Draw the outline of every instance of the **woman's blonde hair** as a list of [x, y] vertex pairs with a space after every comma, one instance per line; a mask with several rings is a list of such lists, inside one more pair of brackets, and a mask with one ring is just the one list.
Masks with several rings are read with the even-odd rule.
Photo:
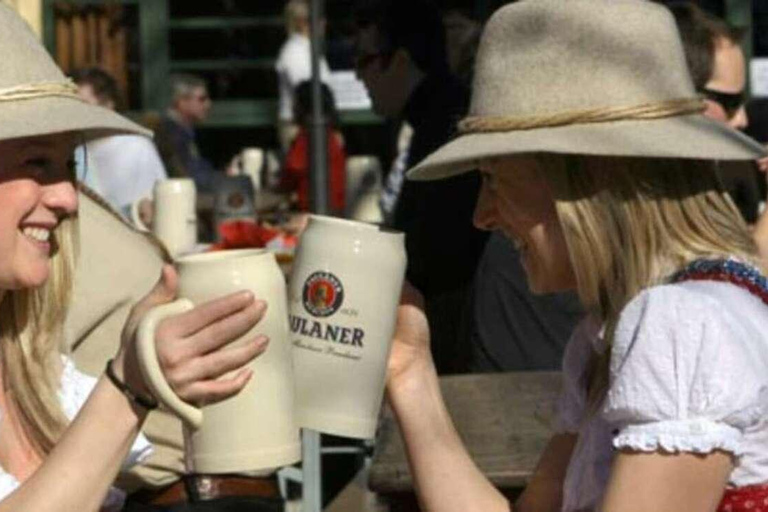
[[58, 397], [62, 365], [61, 358], [61, 345], [63, 337], [63, 326], [71, 294], [78, 236], [77, 219], [69, 216], [59, 224], [55, 231], [55, 251], [50, 261], [50, 274], [45, 284], [40, 287], [6, 291], [0, 302], [0, 356], [2, 360], [3, 384], [10, 404], [17, 409], [23, 426], [34, 449], [42, 456], [49, 453], [62, 433], [68, 422], [62, 410]]
[[[556, 208], [567, 244], [577, 283], [577, 291], [585, 309], [605, 325], [606, 340], [610, 348], [619, 313], [632, 298], [645, 288], [665, 282], [673, 273], [695, 259], [734, 256], [759, 266], [757, 250], [746, 225], [729, 196], [725, 193], [713, 162], [676, 159], [547, 155], [542, 157], [555, 195]], [[593, 364], [588, 377], [590, 384], [590, 405], [598, 405], [607, 388], [610, 350], [606, 350]]]

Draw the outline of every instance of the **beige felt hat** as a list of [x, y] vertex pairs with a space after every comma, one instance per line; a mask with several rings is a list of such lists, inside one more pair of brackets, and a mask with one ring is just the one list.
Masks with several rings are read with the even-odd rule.
[[764, 148], [748, 137], [702, 115], [704, 104], [694, 91], [673, 17], [665, 7], [646, 0], [523, 0], [499, 9], [488, 22], [483, 33], [477, 57], [472, 99], [468, 117], [459, 124], [459, 136], [429, 156], [409, 172], [409, 178], [419, 180], [434, 179], [458, 174], [476, 167], [479, 159], [521, 153], [542, 152], [599, 155], [734, 160], [751, 160], [765, 155]]
[[88, 139], [115, 133], [132, 133], [151, 135], [148, 130], [107, 109], [87, 104], [78, 97], [76, 86], [62, 73], [28, 26], [10, 7], [0, 1], [0, 102], [0, 140], [73, 131], [82, 132]]

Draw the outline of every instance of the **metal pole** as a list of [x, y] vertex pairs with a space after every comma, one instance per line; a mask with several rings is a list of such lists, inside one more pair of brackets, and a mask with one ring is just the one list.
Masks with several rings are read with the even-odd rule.
[[[310, 148], [311, 155], [310, 178], [310, 210], [315, 213], [326, 215], [329, 211], [328, 191], [327, 122], [323, 113], [320, 69], [320, 57], [323, 53], [321, 23], [323, 16], [323, 0], [312, 0], [310, 12], [311, 60], [312, 78], [312, 104]], [[302, 491], [303, 495], [302, 512], [321, 512], [322, 502], [322, 484], [321, 445], [319, 433], [304, 429], [303, 434], [303, 484]]]
[[322, 504], [322, 493], [321, 452], [320, 433], [303, 428], [302, 433], [302, 512], [321, 512]]
[[325, 215], [329, 213], [328, 189], [327, 121], [323, 112], [320, 70], [320, 58], [323, 53], [322, 44], [323, 36], [321, 26], [323, 18], [323, 0], [312, 0], [310, 13], [312, 88], [312, 100], [313, 106], [310, 124], [312, 129], [310, 140], [311, 161], [310, 174], [310, 208], [312, 212]]

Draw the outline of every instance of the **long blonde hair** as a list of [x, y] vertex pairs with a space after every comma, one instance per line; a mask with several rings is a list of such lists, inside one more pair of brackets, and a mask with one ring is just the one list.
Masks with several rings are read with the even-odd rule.
[[62, 410], [58, 397], [61, 373], [61, 345], [63, 337], [63, 325], [70, 299], [75, 265], [78, 231], [77, 221], [74, 216], [63, 220], [55, 230], [54, 237], [56, 249], [50, 261], [50, 274], [45, 284], [37, 288], [6, 291], [0, 302], [0, 355], [3, 373], [3, 383], [9, 402], [18, 410], [22, 424], [33, 448], [42, 456], [49, 453], [64, 430], [68, 422]]
[[[579, 297], [586, 310], [606, 326], [606, 340], [610, 348], [619, 313], [632, 298], [645, 288], [664, 282], [672, 273], [698, 258], [734, 256], [759, 266], [757, 249], [746, 225], [729, 196], [725, 193], [713, 162], [675, 159], [577, 156], [550, 156], [542, 156], [552, 186], [557, 210], [573, 265]], [[588, 377], [590, 404], [596, 406], [601, 402], [608, 385], [610, 349], [594, 360]]]

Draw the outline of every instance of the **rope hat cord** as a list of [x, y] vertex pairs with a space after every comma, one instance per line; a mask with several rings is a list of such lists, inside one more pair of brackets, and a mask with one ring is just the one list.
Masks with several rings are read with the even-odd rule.
[[0, 89], [0, 102], [14, 101], [50, 97], [64, 97], [85, 102], [78, 94], [78, 87], [70, 80], [65, 81], [47, 82], [41, 82], [21, 85], [3, 89]]
[[586, 124], [633, 120], [648, 120], [702, 113], [707, 108], [702, 98], [687, 98], [627, 107], [604, 107], [557, 113], [523, 117], [496, 117], [476, 116], [468, 117], [459, 122], [458, 129], [460, 134], [478, 133], [501, 132], [565, 126], [579, 124]]

